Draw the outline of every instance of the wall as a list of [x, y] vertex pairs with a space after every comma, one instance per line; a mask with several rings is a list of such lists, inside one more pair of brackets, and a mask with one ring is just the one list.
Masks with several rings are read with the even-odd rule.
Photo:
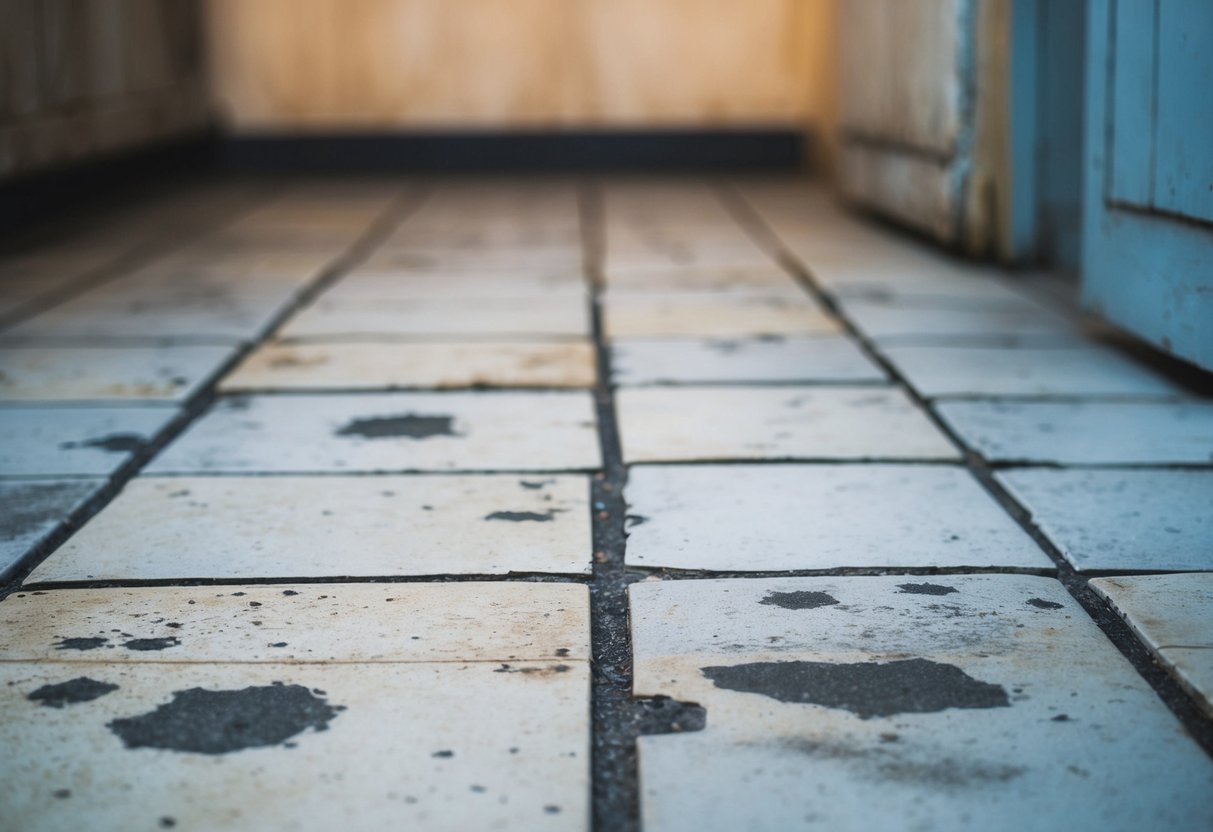
[[0, 0], [0, 177], [7, 178], [137, 147], [201, 127], [208, 117], [200, 41], [200, 8], [195, 0]]
[[831, 58], [834, 0], [255, 0], [210, 0], [208, 16], [215, 95], [223, 120], [238, 133], [446, 128], [640, 127], [819, 124], [829, 118], [835, 80]]

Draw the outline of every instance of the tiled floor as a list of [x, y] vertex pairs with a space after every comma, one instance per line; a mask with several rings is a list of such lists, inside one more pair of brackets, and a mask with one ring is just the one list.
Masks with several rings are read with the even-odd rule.
[[0, 261], [0, 667], [0, 825], [23, 829], [721, 829], [1188, 829], [1213, 827], [1213, 621], [1213, 404], [1206, 379], [1162, 371], [1073, 314], [1038, 283], [954, 260], [842, 211], [822, 192], [795, 182], [538, 181], [222, 183], [131, 207]]

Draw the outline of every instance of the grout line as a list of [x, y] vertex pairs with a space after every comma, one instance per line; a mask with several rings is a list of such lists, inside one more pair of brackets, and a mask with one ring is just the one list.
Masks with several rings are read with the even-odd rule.
[[262, 586], [364, 584], [465, 583], [559, 583], [580, 584], [590, 581], [590, 574], [578, 573], [507, 572], [503, 573], [435, 573], [411, 575], [391, 574], [387, 575], [259, 576], [149, 578], [113, 578], [47, 581], [23, 584], [11, 594], [54, 590], [195, 587]]
[[830, 293], [819, 284], [809, 267], [783, 245], [778, 235], [752, 205], [730, 185], [720, 185], [717, 192], [719, 198], [741, 226], [749, 232], [759, 246], [771, 251], [781, 265], [843, 328], [870, 359], [883, 369], [940, 431], [964, 453], [964, 465], [991, 497], [1056, 564], [1057, 578], [1178, 719], [1187, 732], [1208, 755], [1213, 756], [1213, 721], [1205, 717], [1195, 700], [1162, 665], [1119, 615], [1088, 586], [1089, 576], [1078, 573], [1041, 529], [1032, 520], [1031, 515], [994, 476], [995, 468], [965, 443], [962, 436], [937, 415], [930, 401], [921, 396], [904, 375], [881, 354], [877, 346], [849, 319]]

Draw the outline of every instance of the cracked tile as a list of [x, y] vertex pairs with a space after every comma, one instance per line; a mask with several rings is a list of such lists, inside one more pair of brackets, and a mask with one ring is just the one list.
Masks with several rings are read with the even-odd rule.
[[743, 459], [852, 459], [957, 460], [960, 454], [902, 392], [892, 390], [796, 387], [772, 388], [752, 387], [675, 388], [624, 388], [616, 394], [624, 462], [699, 461]]
[[177, 410], [167, 407], [71, 407], [53, 408], [16, 406], [0, 408], [0, 470], [5, 477], [44, 476], [108, 475], [121, 466], [177, 415]]
[[518, 470], [523, 471], [596, 469], [601, 464], [593, 401], [588, 392], [478, 392], [255, 396], [223, 398], [151, 463], [151, 473], [208, 473], [275, 472], [288, 473]]
[[1104, 829], [1112, 817], [1118, 826], [1204, 827], [1213, 822], [1213, 763], [1187, 735], [1177, 720], [1058, 582], [1037, 576], [966, 576], [645, 581], [630, 587], [636, 696], [664, 695], [705, 706], [708, 726], [700, 732], [639, 738], [644, 829], [859, 829], [902, 828], [1019, 830], [1027, 817], [1039, 828]]
[[220, 389], [229, 392], [268, 390], [309, 390], [496, 387], [593, 387], [596, 375], [594, 348], [587, 342], [449, 342], [319, 343], [269, 343], [248, 356], [236, 370], [221, 382]]
[[180, 402], [190, 397], [232, 354], [231, 348], [215, 346], [162, 346], [141, 347], [52, 347], [0, 348], [0, 401], [143, 401]]
[[964, 469], [939, 466], [881, 465], [710, 465], [706, 466], [638, 466], [631, 470], [625, 491], [628, 507], [627, 563], [634, 566], [717, 571], [774, 571], [826, 569], [846, 567], [997, 567], [1053, 569], [1053, 563]]
[[79, 508], [105, 484], [105, 480], [2, 480], [0, 484], [0, 578], [6, 577], [19, 561], [58, 528], [63, 521]]
[[1195, 699], [1207, 716], [1213, 718], [1213, 574], [1144, 575], [1093, 579], [1089, 585], [1112, 605], [1164, 666]]
[[795, 337], [750, 337], [685, 340], [626, 338], [617, 340], [611, 345], [612, 369], [615, 382], [621, 385], [693, 384], [699, 383], [840, 382], [862, 383], [885, 382], [887, 376], [852, 342], [843, 336]]
[[1033, 520], [1077, 570], [1157, 570], [1164, 571], [1213, 570], [1213, 471], [1149, 470], [1077, 470], [1021, 469], [998, 472], [997, 478], [1031, 514]]
[[607, 338], [644, 337], [740, 337], [747, 336], [837, 334], [839, 325], [806, 296], [741, 294], [703, 292], [695, 293], [640, 295], [608, 294], [604, 301], [605, 330]]

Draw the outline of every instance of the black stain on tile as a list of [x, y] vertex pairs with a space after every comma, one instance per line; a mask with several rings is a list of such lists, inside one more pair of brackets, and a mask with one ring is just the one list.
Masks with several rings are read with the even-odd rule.
[[178, 645], [181, 643], [179, 639], [172, 636], [167, 637], [143, 638], [130, 639], [121, 645], [127, 649], [135, 651], [158, 651], [167, 649]]
[[550, 509], [544, 512], [520, 511], [495, 511], [482, 518], [487, 521], [532, 522], [551, 522], [554, 518], [559, 509]]
[[432, 753], [431, 757], [435, 758], [444, 759], [448, 759], [454, 757], [454, 752], [451, 750], [439, 750]]
[[832, 663], [805, 661], [751, 663], [733, 666], [702, 667], [701, 672], [719, 688], [763, 695], [784, 703], [809, 704], [847, 710], [863, 719], [906, 713], [931, 713], [953, 708], [964, 709], [1010, 707], [1007, 692], [1002, 686], [976, 680], [956, 666], [920, 658], [882, 663]]
[[218, 755], [253, 748], [280, 745], [310, 728], [323, 732], [343, 708], [331, 705], [302, 685], [275, 683], [266, 686], [252, 686], [237, 690], [209, 690], [194, 688], [174, 692], [172, 700], [145, 714], [111, 721], [107, 726], [129, 749], [155, 748], [181, 752]]
[[48, 526], [64, 519], [68, 509], [78, 500], [84, 497], [92, 488], [92, 484], [68, 483], [29, 483], [7, 488], [3, 492], [4, 511], [0, 523], [0, 538], [14, 539], [39, 532]]
[[271, 643], [266, 646], [274, 648], [283, 648], [288, 646], [288, 642], [274, 642], [276, 643]]
[[285, 596], [291, 597], [292, 596], [297, 596], [299, 593], [293, 590], [283, 590], [282, 593]]
[[568, 672], [571, 668], [567, 665], [563, 664], [557, 664], [544, 667], [537, 667], [533, 666], [518, 668], [506, 663], [502, 663], [499, 668], [495, 669], [493, 673], [536, 675], [549, 676], [555, 674]]
[[545, 487], [546, 485], [555, 483], [555, 480], [550, 479], [536, 481], [520, 480], [519, 484], [522, 488], [530, 490], [539, 490]]
[[107, 637], [70, 637], [60, 639], [54, 646], [56, 650], [68, 650], [85, 651], [98, 649], [106, 645], [109, 640]]
[[1026, 603], [1039, 609], [1045, 609], [1050, 610], [1063, 608], [1063, 604], [1039, 598], [1031, 598], [1026, 601]]
[[66, 799], [71, 797], [71, 793], [70, 789], [62, 788], [61, 789], [57, 789], [52, 792], [52, 796], [58, 799]]
[[45, 707], [60, 708], [69, 705], [92, 701], [118, 689], [118, 685], [99, 681], [84, 676], [60, 683], [43, 685], [26, 696], [28, 700], [37, 702]]
[[337, 437], [358, 437], [367, 439], [398, 438], [423, 439], [438, 436], [461, 436], [453, 430], [453, 417], [448, 415], [425, 415], [409, 413], [396, 416], [372, 417], [355, 419], [336, 432]]
[[792, 591], [790, 592], [769, 592], [759, 603], [763, 605], [771, 605], [791, 610], [806, 610], [839, 604], [837, 599], [827, 593], [818, 591]]
[[911, 594], [935, 596], [941, 596], [959, 592], [956, 588], [952, 586], [928, 583], [908, 583], [897, 585], [902, 592], [898, 594]]
[[650, 520], [648, 516], [637, 514], [627, 514], [625, 517], [625, 524], [627, 528], [631, 528], [642, 525]]
[[112, 453], [135, 453], [144, 447], [145, 441], [143, 437], [133, 434], [112, 434], [102, 437], [89, 439], [78, 442], [65, 442], [60, 444], [60, 448], [65, 449], [90, 448], [96, 448]]

